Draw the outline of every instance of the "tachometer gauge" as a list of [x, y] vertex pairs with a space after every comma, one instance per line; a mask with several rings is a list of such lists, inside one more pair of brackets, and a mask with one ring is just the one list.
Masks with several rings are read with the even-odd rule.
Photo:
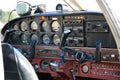
[[31, 37], [31, 41], [35, 42], [37, 45], [38, 41], [38, 36], [35, 34], [34, 33]]
[[53, 21], [51, 25], [53, 31], [59, 31], [60, 25], [58, 21]]
[[44, 21], [41, 26], [42, 26], [42, 29], [47, 32], [47, 31], [51, 30], [50, 29], [49, 25], [47, 21]]
[[26, 31], [28, 28], [28, 26], [26, 22], [24, 21], [23, 20], [20, 24], [20, 27], [22, 31]]
[[19, 28], [17, 24], [15, 25], [14, 25], [13, 29], [15, 30], [19, 30]]
[[58, 35], [54, 35], [53, 37], [53, 41], [55, 45], [59, 45], [60, 43], [60, 37]]
[[30, 43], [28, 41], [28, 35], [24, 34], [23, 35], [22, 33], [21, 38], [22, 43], [26, 44]]
[[44, 36], [43, 34], [43, 43], [47, 45], [49, 45], [50, 41], [50, 40], [49, 36], [45, 34]]
[[30, 26], [32, 30], [37, 30], [38, 28], [38, 26], [36, 22], [35, 21], [31, 22], [31, 25]]

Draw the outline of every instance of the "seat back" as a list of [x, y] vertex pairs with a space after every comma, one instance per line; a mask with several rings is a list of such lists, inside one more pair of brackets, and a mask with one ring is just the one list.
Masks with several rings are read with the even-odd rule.
[[5, 80], [38, 80], [38, 78], [36, 74], [34, 69], [30, 63], [22, 54], [23, 53], [21, 53], [16, 49], [9, 44], [7, 43], [2, 43], [3, 58], [4, 64], [4, 71], [5, 75], [4, 73], [5, 77]]
[[14, 51], [12, 46], [8, 44], [4, 43], [2, 43], [2, 48], [3, 56], [4, 66], [4, 70], [5, 80], [20, 80], [20, 76], [18, 71], [18, 67], [16, 61], [17, 58], [16, 57], [14, 54]]

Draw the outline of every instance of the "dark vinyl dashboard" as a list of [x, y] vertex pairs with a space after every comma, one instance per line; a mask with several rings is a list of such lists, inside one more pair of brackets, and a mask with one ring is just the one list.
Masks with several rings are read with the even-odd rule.
[[[32, 59], [31, 63], [32, 63], [35, 68], [36, 72], [45, 73], [50, 73], [54, 78], [56, 75], [56, 73], [60, 75], [64, 74], [67, 76], [68, 80], [71, 76], [69, 76], [69, 71], [65, 72], [66, 70], [72, 69], [76, 71], [74, 76], [81, 77], [86, 77], [104, 79], [108, 79], [109, 76], [114, 75], [110, 78], [114, 78], [118, 79], [119, 76], [120, 78], [120, 73], [117, 71], [120, 66], [118, 66], [119, 60], [119, 56], [116, 45], [115, 41], [107, 23], [102, 13], [98, 12], [80, 11], [77, 11], [73, 12], [53, 12], [36, 14], [31, 16], [21, 17], [13, 20], [6, 24], [6, 25], [2, 31], [2, 34], [6, 35], [6, 30], [8, 29], [13, 30], [9, 32], [9, 36], [6, 36], [6, 42], [10, 43], [20, 51], [21, 51], [23, 55], [29, 59]], [[67, 38], [64, 46], [73, 50], [86, 52], [84, 53], [89, 54], [94, 57], [95, 57], [96, 49], [96, 43], [101, 40], [101, 63], [87, 62], [82, 63], [78, 65], [76, 61], [74, 61], [74, 57], [68, 53], [63, 51], [59, 48], [61, 42], [61, 38], [64, 31], [69, 29], [73, 30]], [[58, 70], [52, 66], [49, 67], [44, 64], [44, 60], [50, 61], [52, 63], [57, 63], [61, 61], [60, 57], [61, 53], [64, 54], [64, 59], [68, 61], [64, 64], [65, 70], [64, 72], [64, 68], [61, 72], [61, 68]], [[84, 70], [84, 68], [89, 70]], [[95, 73], [96, 74], [98, 75], [96, 77]], [[68, 68], [66, 67], [71, 66]], [[97, 69], [94, 68], [98, 67], [97, 68]]]
[[11, 43], [12, 44], [20, 44], [27, 45], [32, 44], [32, 41], [36, 40], [36, 45], [49, 46], [59, 46], [60, 41], [61, 37], [63, 31], [67, 29], [72, 29], [72, 33], [69, 36], [66, 41], [66, 46], [71, 47], [93, 47], [97, 46], [95, 44], [97, 40], [101, 40], [102, 42], [102, 47], [105, 48], [116, 48], [116, 46], [115, 42], [108, 25], [105, 19], [101, 13], [96, 13], [92, 12], [82, 11], [83, 12], [69, 13], [58, 13], [60, 12], [53, 14], [55, 13], [44, 14], [33, 16], [17, 19], [10, 23], [10, 21], [8, 24], [9, 28], [13, 28], [11, 29], [15, 31], [13, 32], [12, 32], [8, 38], [7, 42]]

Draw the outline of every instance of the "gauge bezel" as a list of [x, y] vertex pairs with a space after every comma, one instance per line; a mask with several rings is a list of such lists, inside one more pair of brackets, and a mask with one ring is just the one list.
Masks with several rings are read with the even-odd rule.
[[[23, 33], [23, 34], [20, 35], [21, 42], [24, 44], [29, 44], [29, 38], [28, 34]], [[24, 36], [26, 39], [23, 39]]]
[[89, 68], [87, 64], [83, 64], [85, 65], [82, 65], [82, 72], [84, 73], [88, 73], [89, 69]]
[[[53, 37], [53, 41], [54, 45], [58, 46], [59, 45], [61, 40], [60, 39], [59, 35], [58, 34], [54, 34]], [[59, 43], [58, 41], [59, 38]], [[58, 39], [55, 39], [56, 38]], [[56, 41], [57, 41], [57, 42], [56, 43]]]
[[53, 20], [51, 23], [51, 25], [52, 31], [56, 32], [59, 31], [61, 26], [58, 20]]
[[[32, 21], [30, 24], [30, 29], [34, 31], [38, 30], [38, 25], [36, 21]], [[33, 26], [34, 24], [35, 26], [36, 27]]]
[[16, 24], [13, 26], [13, 30], [19, 30], [19, 28], [18, 24]]
[[[50, 44], [51, 40], [49, 36], [50, 35], [45, 34], [42, 36], [42, 40], [43, 44], [48, 45]], [[43, 40], [45, 40], [45, 38], [49, 39], [49, 43], [47, 40], [47, 42]]]
[[[39, 38], [37, 34], [31, 34], [30, 40], [32, 41], [37, 41], [35, 43], [37, 44], [39, 40]], [[33, 40], [33, 38], [32, 40], [33, 36], [36, 38]], [[35, 40], [36, 39], [37, 37], [37, 40]]]
[[46, 21], [42, 21], [41, 26], [41, 30], [45, 32], [49, 31], [50, 30], [50, 26], [48, 21], [44, 20]]
[[28, 25], [26, 21], [21, 21], [19, 26], [20, 26], [21, 31], [27, 31], [28, 29]]

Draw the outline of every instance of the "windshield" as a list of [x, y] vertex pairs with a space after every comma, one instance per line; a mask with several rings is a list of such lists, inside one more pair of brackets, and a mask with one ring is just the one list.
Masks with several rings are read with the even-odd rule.
[[106, 2], [108, 3], [109, 8], [111, 11], [116, 20], [116, 24], [119, 24], [115, 26], [117, 33], [119, 36], [120, 39], [120, 14], [119, 16], [120, 12], [118, 9], [118, 8], [120, 5], [119, 6], [120, 1], [115, 0], [117, 1], [110, 0], [112, 1], [107, 0]]
[[[49, 11], [55, 11], [55, 8], [57, 4], [61, 3], [62, 4], [66, 4], [67, 1], [73, 8], [75, 8], [75, 10], [77, 10], [79, 9], [75, 7], [76, 6], [72, 4], [72, 1], [76, 1], [74, 0], [22, 0], [23, 1], [30, 3], [32, 5], [45, 4], [46, 6], [46, 10]], [[100, 11], [100, 9], [96, 2], [96, 0], [75, 0], [77, 1], [80, 6], [81, 4], [81, 8], [82, 6], [84, 10], [89, 10]], [[4, 2], [0, 3], [0, 9], [2, 9], [6, 11], [10, 11], [16, 8], [17, 2], [21, 0], [12, 0], [12, 1], [5, 0], [2, 1]], [[9, 7], [5, 5], [9, 5], [10, 2], [11, 4]]]

